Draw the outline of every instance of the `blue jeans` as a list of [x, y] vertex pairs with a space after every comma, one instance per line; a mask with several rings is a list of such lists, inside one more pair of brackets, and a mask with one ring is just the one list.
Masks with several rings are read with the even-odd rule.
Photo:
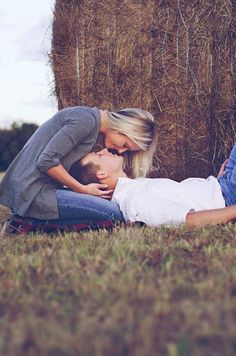
[[218, 179], [219, 182], [221, 186], [223, 196], [225, 200], [227, 206], [234, 205], [236, 205], [236, 144], [234, 144], [233, 148], [230, 154], [229, 159], [226, 166], [224, 175]]
[[57, 190], [56, 193], [59, 214], [59, 218], [57, 221], [69, 224], [72, 223], [78, 223], [86, 221], [102, 221], [106, 220], [119, 221], [123, 221], [123, 217], [121, 212], [117, 204], [102, 198], [85, 194], [76, 193], [70, 190], [64, 189], [66, 190]]
[[[25, 217], [23, 224], [29, 224], [36, 227], [39, 226], [57, 225], [64, 226], [72, 226], [77, 224], [81, 224], [86, 225], [91, 227], [97, 223], [101, 222], [108, 222], [113, 223], [120, 222], [124, 222], [122, 214], [117, 204], [99, 197], [89, 195], [85, 194], [76, 193], [70, 190], [66, 189], [62, 189], [60, 190], [56, 190], [56, 195], [58, 207], [59, 215], [59, 219], [54, 219], [46, 220]], [[14, 214], [11, 221], [17, 221], [18, 215]]]

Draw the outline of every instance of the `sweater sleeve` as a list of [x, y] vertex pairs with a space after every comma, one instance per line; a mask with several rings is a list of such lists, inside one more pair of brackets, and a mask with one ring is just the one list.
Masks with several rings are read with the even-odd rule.
[[72, 115], [67, 118], [64, 125], [62, 127], [50, 140], [40, 155], [37, 162], [37, 167], [41, 172], [45, 172], [49, 169], [60, 164], [63, 158], [68, 155], [70, 151], [80, 144], [90, 135], [95, 135], [97, 134], [95, 118], [89, 113], [84, 112], [79, 118]]

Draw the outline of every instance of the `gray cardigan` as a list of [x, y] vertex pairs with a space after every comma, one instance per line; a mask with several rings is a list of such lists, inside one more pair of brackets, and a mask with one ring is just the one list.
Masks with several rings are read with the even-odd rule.
[[63, 187], [45, 172], [52, 167], [62, 164], [68, 172], [74, 162], [82, 157], [92, 150], [97, 140], [99, 134], [100, 120], [100, 114], [99, 109], [95, 108], [81, 107], [73, 107], [61, 110], [50, 119], [40, 126], [28, 141], [9, 167], [0, 185], [0, 203], [8, 207], [15, 213], [21, 216], [26, 216], [41, 219], [56, 219], [59, 217], [55, 191]]

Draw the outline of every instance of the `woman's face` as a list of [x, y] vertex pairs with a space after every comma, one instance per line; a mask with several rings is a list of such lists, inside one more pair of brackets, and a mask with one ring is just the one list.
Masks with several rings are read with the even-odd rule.
[[119, 154], [121, 154], [127, 151], [139, 151], [140, 149], [134, 142], [125, 135], [123, 134], [121, 134], [113, 130], [109, 130], [105, 135], [104, 133], [104, 146], [108, 149], [112, 149], [116, 150]]

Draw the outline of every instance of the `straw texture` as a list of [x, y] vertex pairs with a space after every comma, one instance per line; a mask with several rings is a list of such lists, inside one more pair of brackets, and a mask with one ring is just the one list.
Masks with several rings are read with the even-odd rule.
[[139, 107], [150, 111], [156, 119], [159, 136], [156, 158], [159, 168], [153, 176], [167, 176], [178, 180], [191, 176], [205, 176], [216, 173], [221, 163], [228, 154], [236, 137], [235, 93], [236, 83], [235, 77], [236, 67], [236, 2], [232, 0], [197, 0], [193, 1], [169, 0], [161, 1], [129, 0], [73, 1], [57, 0], [54, 13], [51, 61], [55, 78], [55, 92], [58, 99], [59, 108], [74, 105], [96, 106], [101, 108], [118, 109], [125, 107]]

